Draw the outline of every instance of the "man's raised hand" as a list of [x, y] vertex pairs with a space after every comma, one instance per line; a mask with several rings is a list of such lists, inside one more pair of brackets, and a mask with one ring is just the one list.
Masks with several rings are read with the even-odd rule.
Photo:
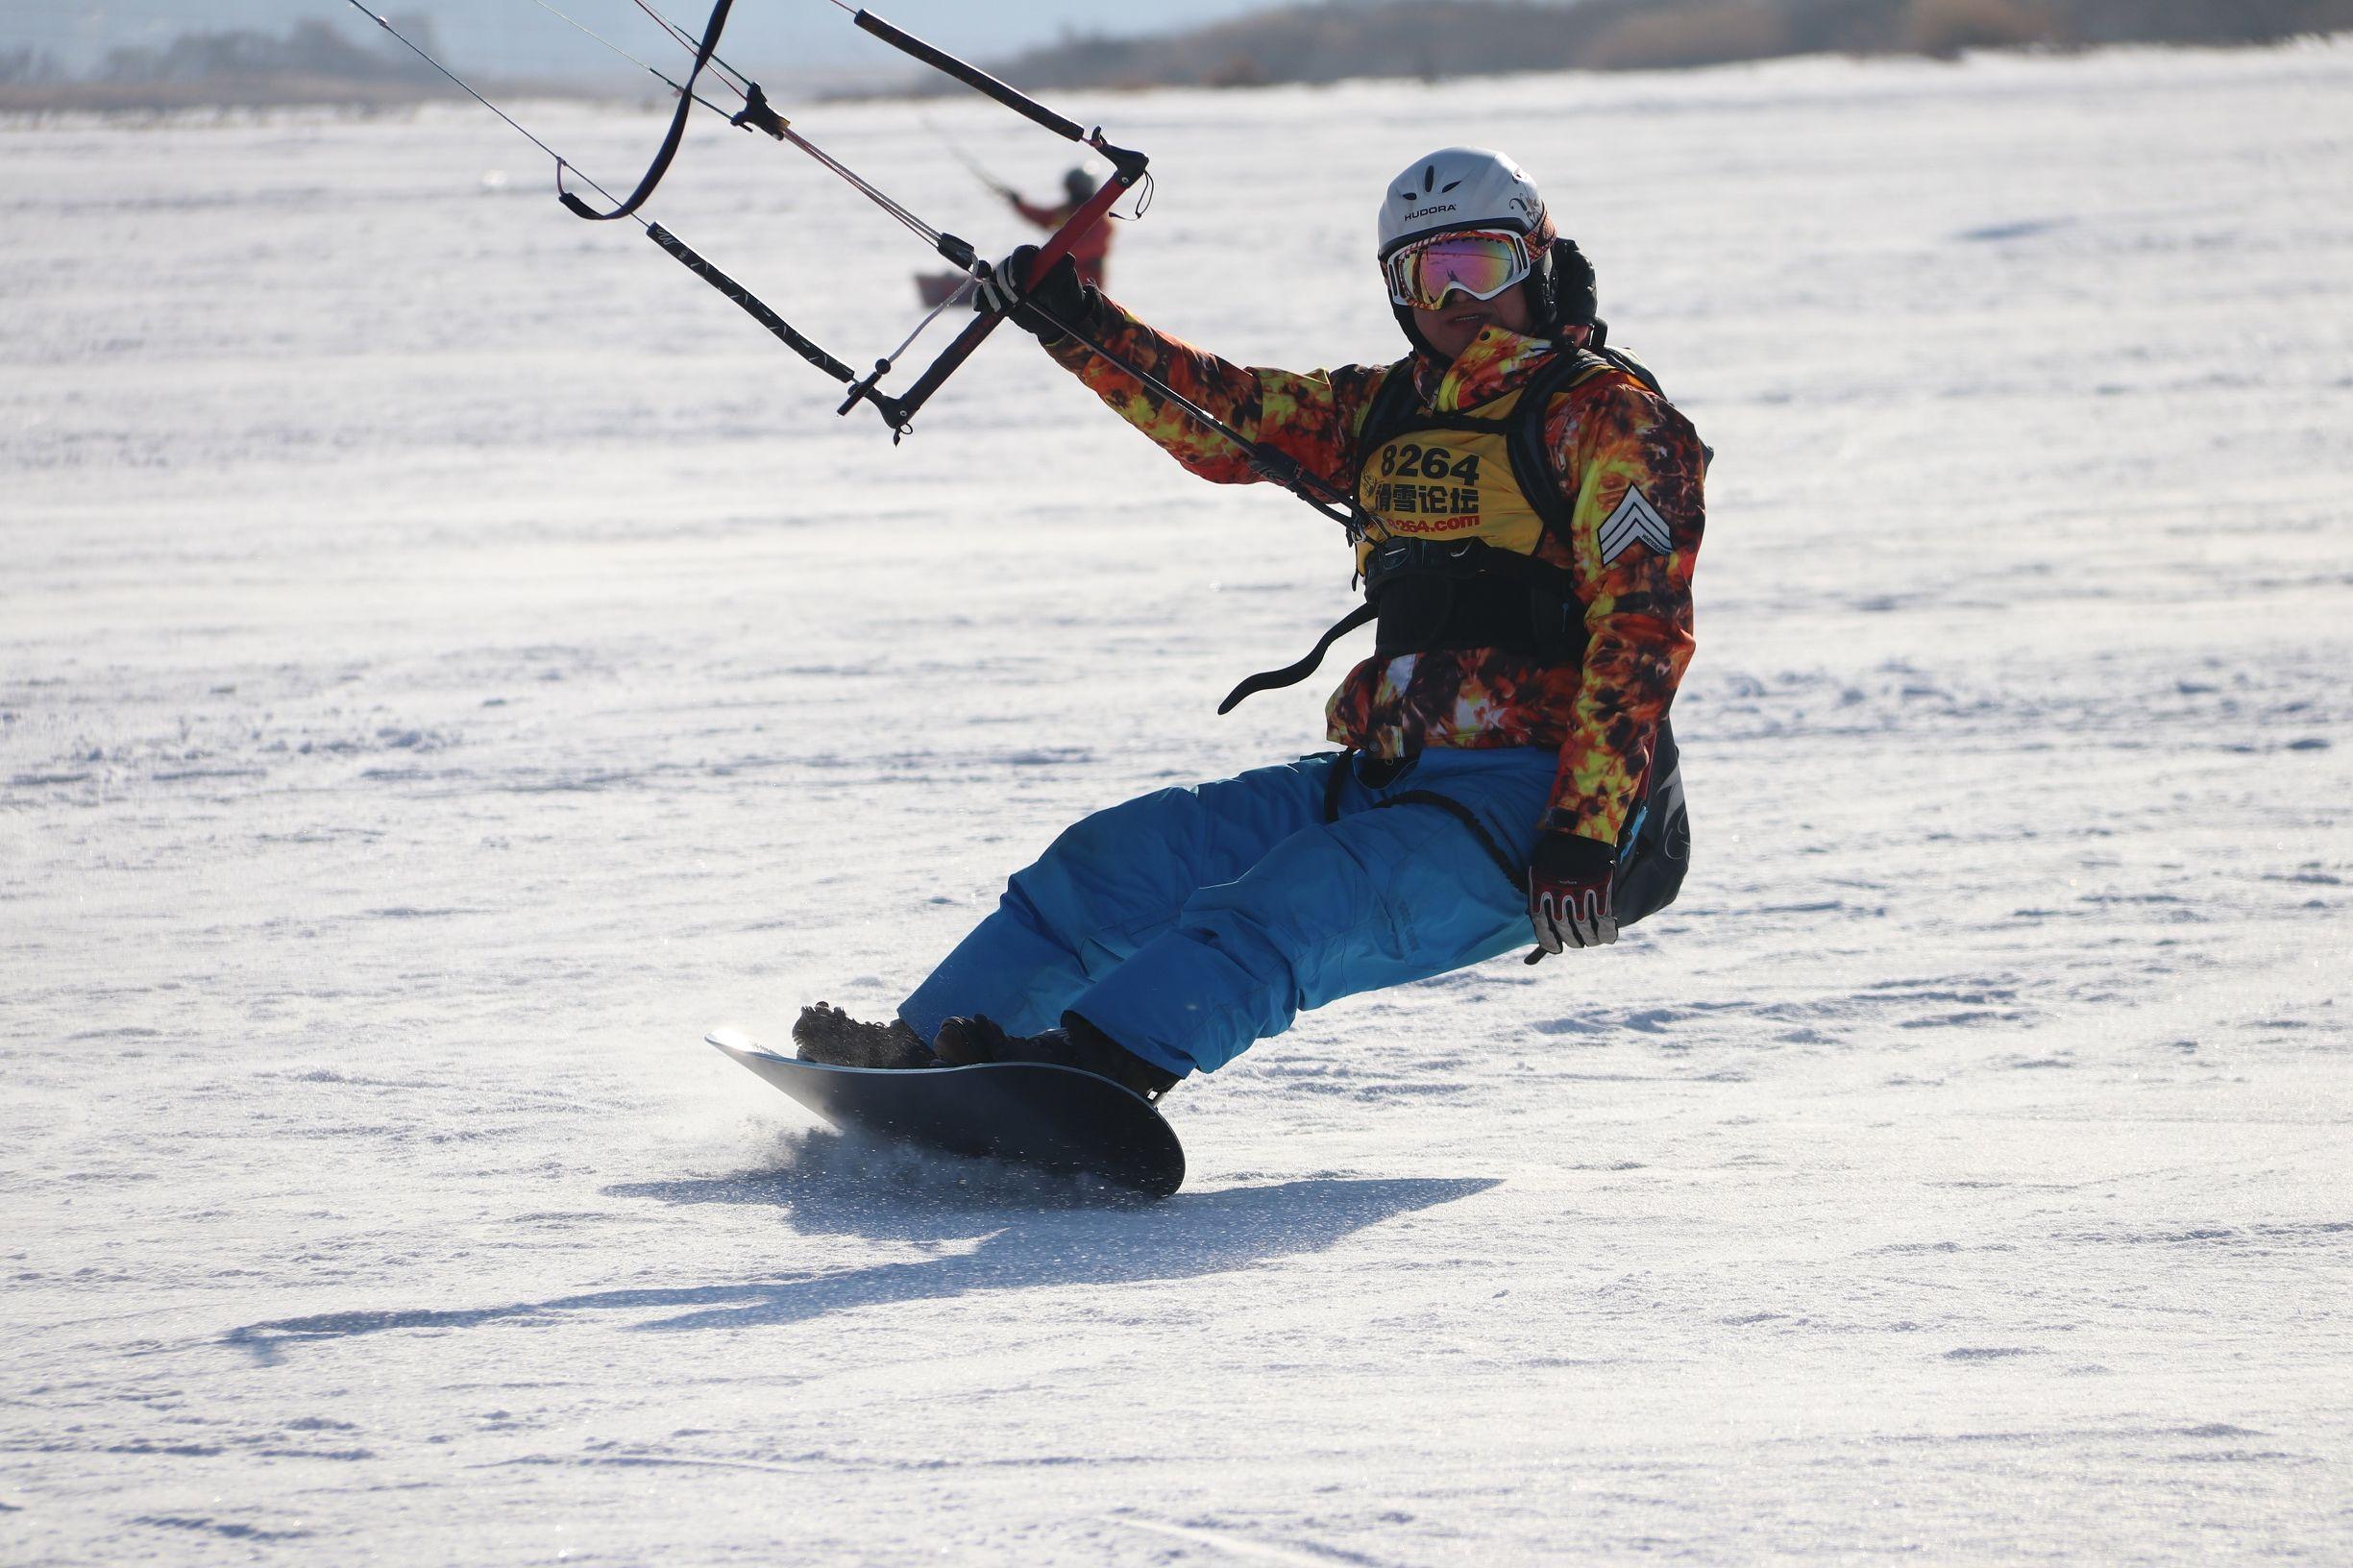
[[973, 297], [973, 309], [1009, 316], [1013, 322], [1049, 344], [1064, 335], [1061, 324], [1074, 323], [1088, 306], [1088, 290], [1078, 278], [1075, 264], [1067, 255], [1060, 257], [1034, 287], [1022, 285], [1034, 266], [1040, 247], [1024, 244], [1008, 255], [980, 284]]

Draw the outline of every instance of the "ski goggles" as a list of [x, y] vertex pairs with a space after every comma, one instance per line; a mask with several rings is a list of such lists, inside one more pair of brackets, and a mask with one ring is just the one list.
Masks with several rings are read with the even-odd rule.
[[1531, 276], [1534, 262], [1525, 238], [1508, 229], [1447, 232], [1402, 247], [1382, 262], [1392, 302], [1402, 306], [1436, 310], [1451, 291], [1459, 291], [1478, 301], [1489, 301]]

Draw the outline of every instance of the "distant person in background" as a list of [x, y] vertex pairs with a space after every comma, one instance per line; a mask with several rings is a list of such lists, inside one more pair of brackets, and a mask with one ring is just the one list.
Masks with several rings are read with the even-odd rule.
[[[1304, 374], [1233, 364], [1154, 330], [1103, 296], [1066, 257], [1012, 299], [992, 299], [1116, 412], [1198, 477], [1225, 484], [1263, 478], [1249, 455], [1089, 344], [1159, 378], [1249, 440], [1274, 449], [1357, 502], [1353, 559], [1367, 600], [1293, 667], [1247, 680], [1236, 695], [1303, 680], [1340, 632], [1374, 623], [1376, 643], [1327, 703], [1328, 737], [1342, 748], [1141, 796], [1078, 821], [1011, 880], [999, 903], [882, 1024], [821, 1004], [803, 1011], [793, 1032], [802, 1059], [846, 1066], [914, 1068], [998, 1062], [1045, 1062], [1095, 1072], [1150, 1097], [1288, 1027], [1299, 1011], [1488, 960], [1533, 941], [1540, 954], [1599, 947], [1677, 894], [1690, 840], [1668, 710], [1694, 646], [1691, 581], [1703, 529], [1706, 449], [1645, 367], [1607, 344], [1590, 266], [1518, 164], [1487, 149], [1449, 147], [1418, 159], [1385, 186], [1378, 216], [1379, 272], [1411, 352], [1399, 361]], [[1204, 285], [1257, 299], [1283, 264], [1285, 236], [1267, 233], [1262, 273], [1238, 237], [1235, 270]], [[1182, 538], [1138, 535], [1141, 554], [1194, 550]], [[997, 268], [998, 282], [1029, 277], [1033, 247]]]
[[[1052, 207], [1031, 204], [1017, 190], [998, 182], [974, 165], [973, 172], [989, 183], [989, 188], [1026, 219], [1050, 233], [1062, 227], [1097, 190], [1097, 183], [1084, 168], [1071, 168], [1064, 178], [1065, 203]], [[1106, 275], [1107, 255], [1114, 236], [1114, 224], [1106, 217], [1076, 237], [1067, 253], [1080, 282], [1087, 287], [1101, 287]], [[919, 299], [928, 307], [939, 307], [964, 291], [970, 280], [964, 271], [917, 274], [915, 281]]]
[[[1032, 204], [1010, 187], [997, 186], [998, 192], [1022, 217], [1050, 233], [1066, 222], [1097, 191], [1097, 182], [1083, 168], [1071, 168], [1064, 178], [1064, 203], [1050, 207]], [[1068, 253], [1080, 282], [1089, 287], [1100, 288], [1105, 283], [1107, 255], [1114, 236], [1114, 225], [1109, 220], [1097, 223], [1075, 240]]]

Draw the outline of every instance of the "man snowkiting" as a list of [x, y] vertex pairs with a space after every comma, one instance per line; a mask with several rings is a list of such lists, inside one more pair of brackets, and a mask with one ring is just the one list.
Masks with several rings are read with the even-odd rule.
[[[1376, 623], [1375, 652], [1351, 671], [1327, 706], [1332, 751], [1126, 801], [1067, 828], [884, 1025], [859, 1021], [821, 1002], [793, 1030], [804, 1060], [908, 1068], [1026, 1060], [1084, 1067], [1154, 1097], [1194, 1070], [1213, 1070], [1316, 1005], [1492, 959], [1534, 939], [1540, 955], [1601, 945], [1676, 895], [1690, 843], [1668, 710], [1693, 648], [1690, 584], [1703, 522], [1704, 446], [1646, 369], [1606, 344], [1590, 268], [1520, 167], [1497, 152], [1455, 146], [1415, 160], [1383, 194], [1377, 256], [1411, 354], [1395, 363], [1308, 374], [1237, 366], [1152, 330], [1089, 285], [1066, 258], [1017, 299], [1011, 313], [1054, 357], [1191, 472], [1217, 483], [1264, 478], [1238, 448], [1113, 361], [1148, 372], [1237, 430], [1354, 497], [1364, 523], [1355, 551], [1368, 604], [1339, 626]], [[1244, 683], [1239, 695], [1306, 678], [1332, 635], [1307, 660]], [[1000, 274], [1027, 276], [1020, 251]]]
[[[972, 171], [986, 182], [990, 189], [1022, 217], [1050, 233], [1061, 230], [1098, 190], [1096, 181], [1083, 168], [1070, 168], [1064, 177], [1064, 201], [1059, 205], [1038, 205], [1027, 200], [1018, 190], [993, 178], [975, 164]], [[1099, 221], [1076, 236], [1067, 253], [1081, 284], [1097, 289], [1105, 283], [1108, 255], [1115, 233], [1114, 224]], [[942, 306], [968, 286], [969, 275], [961, 271], [919, 273], [915, 279], [919, 298], [927, 307]]]
[[[1060, 229], [1096, 193], [1097, 183], [1086, 169], [1073, 167], [1064, 175], [1064, 201], [1058, 205], [1040, 205], [1029, 202], [1017, 191], [1003, 185], [994, 186], [997, 193], [1023, 218], [1050, 233]], [[1114, 225], [1108, 222], [1093, 225], [1072, 242], [1068, 255], [1082, 285], [1098, 289], [1104, 285], [1108, 254], [1115, 233]]]

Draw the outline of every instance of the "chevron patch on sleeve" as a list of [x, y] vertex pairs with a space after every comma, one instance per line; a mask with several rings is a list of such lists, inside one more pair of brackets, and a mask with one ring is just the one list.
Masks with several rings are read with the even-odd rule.
[[1668, 525], [1638, 488], [1630, 486], [1618, 506], [1601, 526], [1597, 537], [1602, 564], [1612, 563], [1636, 542], [1647, 546], [1654, 552], [1664, 556], [1672, 552], [1672, 537]]

